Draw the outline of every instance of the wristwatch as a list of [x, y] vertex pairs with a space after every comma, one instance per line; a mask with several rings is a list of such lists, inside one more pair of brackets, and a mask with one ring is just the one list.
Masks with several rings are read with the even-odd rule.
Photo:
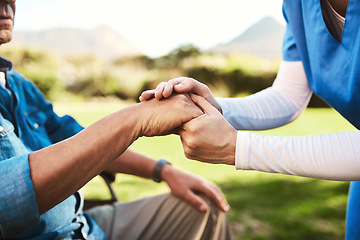
[[152, 180], [158, 183], [160, 183], [162, 181], [161, 174], [162, 169], [165, 164], [170, 164], [171, 166], [171, 163], [165, 159], [160, 159], [157, 163], [153, 171], [152, 178]]

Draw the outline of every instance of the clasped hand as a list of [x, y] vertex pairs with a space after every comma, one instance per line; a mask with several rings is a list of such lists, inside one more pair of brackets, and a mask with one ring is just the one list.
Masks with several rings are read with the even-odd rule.
[[[188, 101], [187, 105], [193, 109], [196, 105], [202, 113], [194, 117], [187, 117], [176, 120], [176, 115], [179, 115], [179, 111], [171, 117], [171, 112], [167, 115], [181, 127], [176, 128], [176, 132], [180, 135], [186, 157], [204, 162], [213, 163], [220, 163], [234, 165], [235, 159], [235, 151], [237, 132], [224, 118], [221, 113], [221, 108], [207, 86], [191, 78], [178, 78], [159, 84], [155, 90], [149, 90], [142, 93], [140, 97], [142, 103], [154, 98], [160, 100], [163, 98], [171, 98], [175, 92], [188, 94], [193, 103], [193, 107]], [[184, 111], [180, 115], [184, 116], [187, 115], [188, 110], [185, 108], [176, 110]]]

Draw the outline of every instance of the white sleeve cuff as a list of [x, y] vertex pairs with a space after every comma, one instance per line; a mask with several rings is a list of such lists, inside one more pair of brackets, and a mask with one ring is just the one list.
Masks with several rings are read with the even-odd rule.
[[244, 170], [248, 170], [250, 169], [249, 165], [250, 167], [249, 160], [250, 162], [249, 153], [249, 132], [238, 131], [237, 136], [236, 146], [235, 155], [235, 166], [237, 170], [241, 169]]

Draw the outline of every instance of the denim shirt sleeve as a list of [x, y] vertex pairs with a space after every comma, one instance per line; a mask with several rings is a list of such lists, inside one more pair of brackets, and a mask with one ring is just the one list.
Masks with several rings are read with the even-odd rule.
[[23, 231], [38, 223], [40, 219], [35, 194], [30, 176], [30, 170], [28, 160], [29, 151], [14, 132], [14, 126], [0, 114], [0, 124], [1, 128], [0, 133], [0, 212], [0, 238], [6, 238]]
[[27, 229], [37, 224], [40, 220], [35, 194], [31, 180], [28, 161], [28, 154], [23, 154], [6, 160], [0, 161], [0, 174], [1, 178], [0, 187], [1, 188], [0, 195], [0, 237], [5, 238], [10, 237]]
[[[53, 105], [47, 101], [37, 87], [30, 82], [26, 81], [25, 80], [23, 88], [26, 93], [24, 94], [27, 103], [27, 107], [31, 107], [31, 109], [27, 109], [27, 121], [31, 121], [28, 124], [32, 127], [31, 131], [35, 131], [37, 133], [37, 137], [41, 139], [41, 135], [39, 132], [40, 128], [34, 128], [33, 125], [39, 126], [44, 125], [44, 129], [46, 129], [46, 132], [44, 132], [44, 137], [49, 138], [52, 144], [61, 141], [70, 137], [80, 132], [83, 128], [75, 119], [68, 115], [63, 116], [61, 117], [56, 114], [53, 109]], [[32, 149], [34, 150], [38, 148]]]
[[0, 218], [0, 239], [14, 237], [20, 239], [27, 239], [35, 236], [56, 235], [63, 231], [67, 234], [72, 234], [80, 227], [80, 222], [73, 222], [76, 217], [75, 209], [77, 202], [73, 195], [39, 217], [35, 194], [30, 176], [30, 170], [28, 159], [30, 152], [43, 148], [74, 135], [83, 129], [74, 119], [69, 116], [59, 117], [53, 110], [52, 104], [48, 102], [36, 87], [16, 72], [12, 70], [8, 72], [8, 83], [13, 92], [18, 104], [14, 108], [13, 116], [4, 115], [0, 115]]

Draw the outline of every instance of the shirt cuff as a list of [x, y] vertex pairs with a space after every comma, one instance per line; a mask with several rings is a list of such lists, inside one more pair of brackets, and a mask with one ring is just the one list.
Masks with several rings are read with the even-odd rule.
[[15, 235], [37, 224], [40, 220], [40, 216], [39, 216], [35, 193], [30, 176], [30, 169], [28, 159], [29, 154], [14, 157], [6, 160], [0, 161], [1, 190], [0, 193], [0, 238], [7, 238]]
[[250, 146], [249, 144], [250, 132], [238, 131], [237, 136], [236, 146], [235, 155], [235, 166], [237, 170], [250, 170]]
[[229, 103], [229, 100], [226, 98], [216, 98], [217, 103], [220, 105], [222, 112], [223, 117], [230, 123], [231, 123], [231, 119], [230, 118], [233, 112], [233, 108], [232, 110]]

